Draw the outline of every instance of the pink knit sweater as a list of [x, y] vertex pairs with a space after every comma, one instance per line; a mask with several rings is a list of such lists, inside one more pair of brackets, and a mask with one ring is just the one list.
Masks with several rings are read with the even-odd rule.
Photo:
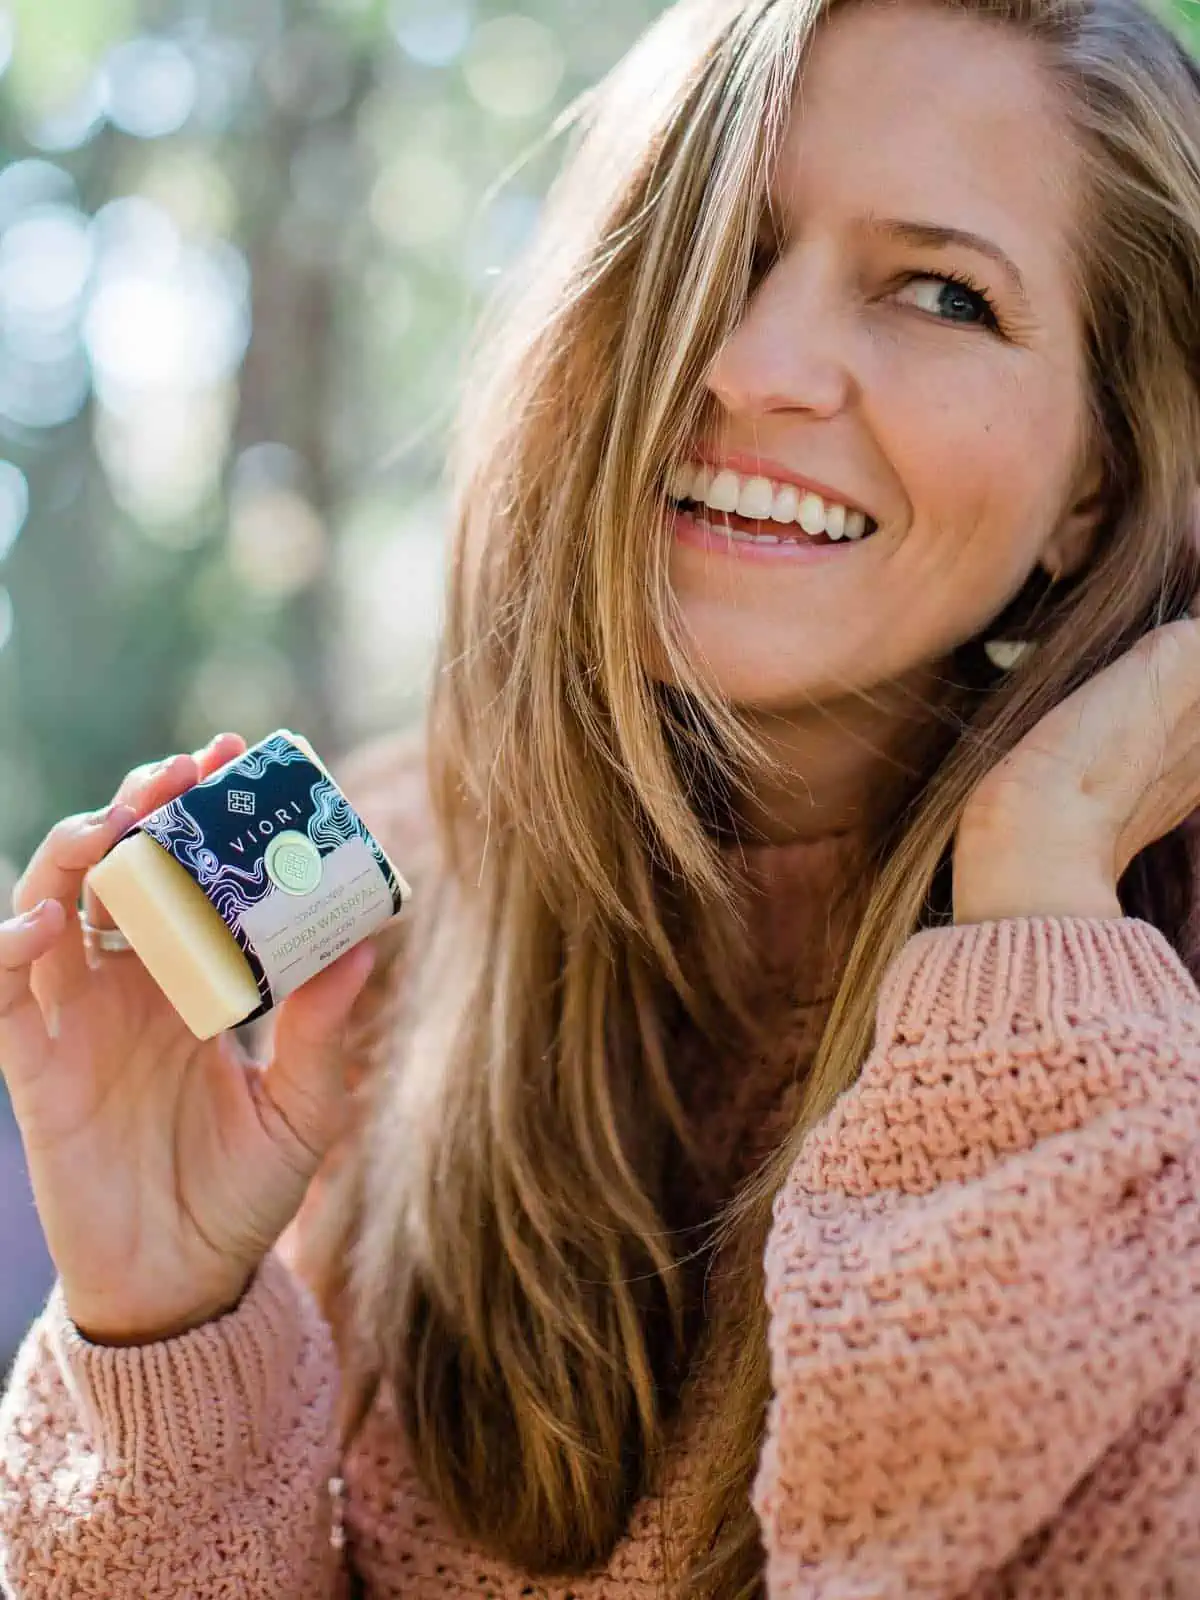
[[[1142, 921], [1036, 917], [919, 933], [895, 960], [879, 998], [874, 1047], [861, 1078], [808, 1140], [779, 1196], [765, 1260], [774, 1392], [753, 1500], [762, 1527], [771, 1597], [855, 1597], [1185, 1597], [1200, 1592], [1200, 991], [1161, 934]], [[348, 1460], [338, 1462], [332, 1422], [338, 1380], [327, 1327], [279, 1255], [268, 1258], [237, 1311], [194, 1333], [136, 1350], [91, 1347], [70, 1324], [57, 1288], [21, 1350], [0, 1413], [0, 1592], [24, 1600], [334, 1600], [355, 1571], [369, 1600], [433, 1600], [455, 1595], [593, 1600], [661, 1596], [664, 1508], [687, 1503], [690, 1451], [714, 1398], [714, 1374], [698, 1372], [682, 1404], [662, 1496], [643, 1500], [605, 1569], [582, 1581], [531, 1581], [458, 1537], [415, 1479], [387, 1396], [378, 1403]], [[852, 834], [751, 852], [763, 990], [776, 1044], [755, 1060], [708, 1060], [700, 1040], [680, 1044], [683, 1088], [703, 1122], [713, 1193], [727, 1192], [785, 1127], [823, 1022], [852, 919], [834, 893], [851, 875], [860, 841]]]

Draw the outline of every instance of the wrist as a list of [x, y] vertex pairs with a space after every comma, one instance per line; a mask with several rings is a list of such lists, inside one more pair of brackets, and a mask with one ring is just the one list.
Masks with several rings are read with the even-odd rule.
[[1013, 879], [970, 878], [960, 886], [956, 875], [954, 894], [954, 924], [967, 924], [1035, 916], [1116, 919], [1124, 915], [1117, 896], [1101, 884], [1089, 885], [1080, 880], [1053, 886], [1042, 879], [1027, 886]]
[[177, 1313], [148, 1313], [143, 1310], [122, 1311], [112, 1306], [91, 1306], [75, 1303], [68, 1291], [64, 1290], [64, 1304], [67, 1314], [81, 1337], [90, 1344], [108, 1347], [133, 1347], [153, 1344], [180, 1337], [233, 1312], [242, 1301], [253, 1277], [252, 1272], [236, 1290], [193, 1305]]
[[1007, 828], [1003, 834], [961, 827], [955, 846], [953, 872], [953, 915], [956, 924], [1039, 916], [1112, 919], [1124, 916], [1111, 873], [1105, 871], [1089, 850], [1054, 844], [1046, 837], [1046, 830], [1033, 826], [1020, 831], [1022, 843], [1016, 844]]

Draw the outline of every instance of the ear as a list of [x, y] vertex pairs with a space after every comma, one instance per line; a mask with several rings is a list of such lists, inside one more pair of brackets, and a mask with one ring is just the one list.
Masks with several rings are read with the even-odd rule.
[[1091, 553], [1104, 514], [1106, 499], [1102, 469], [1098, 462], [1089, 466], [1078, 485], [1071, 504], [1046, 542], [1039, 557], [1039, 563], [1054, 580], [1074, 575], [1085, 565]]

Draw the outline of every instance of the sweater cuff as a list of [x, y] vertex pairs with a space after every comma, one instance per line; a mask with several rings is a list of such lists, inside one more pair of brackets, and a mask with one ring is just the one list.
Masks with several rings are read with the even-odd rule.
[[879, 1045], [922, 1042], [931, 1031], [941, 1036], [1074, 1029], [1082, 1019], [1115, 1014], [1171, 1020], [1200, 1006], [1200, 989], [1161, 931], [1143, 920], [1034, 916], [922, 930], [911, 937], [892, 963], [880, 989], [877, 1011]]
[[61, 1282], [55, 1284], [44, 1314], [48, 1339], [104, 1469], [131, 1472], [137, 1478], [159, 1469], [178, 1482], [184, 1474], [218, 1471], [237, 1478], [250, 1458], [261, 1458], [288, 1422], [287, 1413], [306, 1332], [322, 1325], [312, 1299], [274, 1253], [265, 1258], [238, 1306], [228, 1314], [177, 1337], [133, 1348], [93, 1345], [82, 1336], [66, 1312]]

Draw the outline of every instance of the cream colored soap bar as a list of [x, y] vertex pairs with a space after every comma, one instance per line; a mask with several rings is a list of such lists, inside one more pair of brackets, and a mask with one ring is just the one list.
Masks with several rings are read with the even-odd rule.
[[89, 884], [191, 1031], [201, 1040], [270, 1009], [319, 970], [395, 916], [411, 894], [407, 886], [304, 737], [281, 728], [171, 803], [141, 820], [88, 874]]

